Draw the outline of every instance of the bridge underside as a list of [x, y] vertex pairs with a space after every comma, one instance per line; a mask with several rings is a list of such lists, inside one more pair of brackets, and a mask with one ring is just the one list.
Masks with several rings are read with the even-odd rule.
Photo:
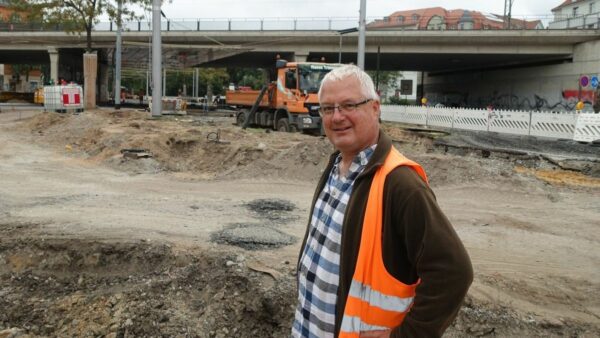
[[[477, 54], [451, 53], [379, 53], [365, 53], [365, 69], [370, 70], [389, 70], [426, 71], [432, 73], [444, 73], [461, 71], [484, 70], [488, 69], [524, 67], [562, 63], [571, 59], [573, 55], [567, 54]], [[272, 67], [277, 54], [289, 61], [294, 61], [294, 52], [288, 51], [276, 52], [246, 52], [197, 65], [201, 67], [225, 67], [229, 66], [244, 67]], [[327, 62], [336, 64], [339, 60], [339, 53], [331, 52], [311, 52], [306, 57], [306, 61], [318, 62], [323, 59]], [[341, 63], [357, 63], [356, 53], [341, 53]]]
[[[14, 50], [0, 49], [0, 64], [27, 64], [38, 65], [49, 64], [50, 60], [48, 50], [24, 50], [20, 49]], [[59, 52], [61, 59], [61, 63], [81, 63], [82, 57], [84, 50], [80, 48], [62, 48]]]
[[48, 52], [45, 50], [2, 50], [0, 53], [0, 64], [46, 64], [50, 61]]
[[[383, 52], [378, 55], [377, 53], [367, 53], [365, 57], [365, 67], [369, 70], [402, 70], [425, 71], [432, 73], [448, 73], [460, 71], [485, 70], [500, 68], [509, 68], [524, 67], [562, 63], [572, 58], [571, 54], [476, 54], [454, 53], [391, 53]], [[277, 55], [289, 61], [295, 60], [296, 56], [294, 51], [286, 50], [269, 52], [259, 51], [217, 50], [208, 50], [192, 51], [185, 49], [166, 49], [163, 56], [163, 61], [168, 68], [215, 67], [234, 67], [269, 68], [273, 66]], [[0, 64], [49, 64], [49, 56], [47, 50], [3, 50], [0, 54]], [[123, 52], [122, 63], [124, 68], [143, 69], [149, 69], [149, 54], [147, 48], [126, 47]], [[310, 52], [305, 56], [307, 61], [313, 61], [318, 62], [323, 59], [330, 63], [337, 63], [339, 59], [339, 53], [333, 52]], [[346, 53], [341, 54], [341, 63], [356, 63], [356, 53]], [[77, 49], [62, 49], [61, 57], [67, 56], [71, 57], [83, 51]], [[109, 60], [113, 52], [112, 48], [109, 52]]]

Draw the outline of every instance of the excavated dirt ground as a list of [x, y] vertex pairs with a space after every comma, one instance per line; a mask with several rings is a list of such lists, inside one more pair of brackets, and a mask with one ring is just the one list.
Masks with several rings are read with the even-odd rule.
[[[332, 149], [325, 138], [252, 129], [241, 130], [227, 114], [150, 118], [146, 112], [97, 110], [75, 115], [28, 111], [0, 113], [0, 337], [285, 337], [289, 334], [295, 301], [294, 268], [315, 185]], [[445, 335], [449, 337], [482, 336], [553, 336], [600, 337], [600, 203], [599, 152], [597, 147], [562, 143], [555, 153], [552, 143], [505, 139], [491, 140], [486, 136], [453, 135], [432, 131], [410, 131], [386, 122], [385, 127], [403, 153], [424, 165], [440, 204], [462, 238], [475, 266], [475, 281], [457, 318]]]

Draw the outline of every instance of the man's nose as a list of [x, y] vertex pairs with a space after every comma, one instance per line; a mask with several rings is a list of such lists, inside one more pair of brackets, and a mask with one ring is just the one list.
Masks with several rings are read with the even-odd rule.
[[344, 112], [343, 114], [339, 106], [334, 106], [333, 108], [332, 119], [339, 119], [345, 117], [345, 116]]

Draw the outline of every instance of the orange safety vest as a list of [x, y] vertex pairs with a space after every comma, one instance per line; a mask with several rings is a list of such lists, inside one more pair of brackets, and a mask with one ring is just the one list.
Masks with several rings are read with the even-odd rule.
[[392, 276], [386, 269], [383, 262], [382, 243], [383, 194], [386, 177], [396, 167], [405, 165], [411, 167], [427, 183], [427, 177], [421, 166], [405, 157], [392, 147], [382, 167], [378, 169], [374, 176], [369, 193], [363, 224], [361, 239], [355, 270], [352, 280], [343, 315], [339, 337], [344, 338], [359, 337], [361, 332], [391, 329], [400, 325], [412, 305], [416, 288], [420, 281], [410, 285], [406, 285]]

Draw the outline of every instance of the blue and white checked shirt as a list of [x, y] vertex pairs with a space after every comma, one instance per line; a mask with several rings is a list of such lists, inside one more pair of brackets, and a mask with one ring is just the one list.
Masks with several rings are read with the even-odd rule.
[[353, 160], [346, 177], [340, 177], [340, 170], [341, 154], [336, 159], [328, 179], [315, 204], [311, 219], [309, 232], [300, 263], [298, 274], [298, 304], [292, 329], [292, 337], [333, 337], [334, 333], [336, 303], [339, 280], [339, 268], [342, 227], [345, 212], [356, 178], [364, 169], [376, 148], [376, 144], [359, 153]]

